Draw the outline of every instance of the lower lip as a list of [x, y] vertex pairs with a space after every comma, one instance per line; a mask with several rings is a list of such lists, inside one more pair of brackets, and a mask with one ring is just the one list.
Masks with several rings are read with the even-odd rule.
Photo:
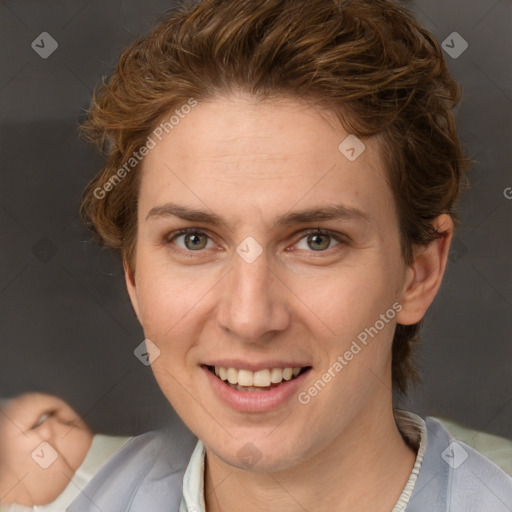
[[274, 409], [283, 404], [296, 394], [302, 385], [305, 378], [310, 373], [311, 367], [295, 378], [288, 381], [284, 381], [278, 386], [267, 391], [240, 391], [232, 388], [218, 377], [205, 366], [200, 367], [205, 372], [211, 386], [218, 397], [225, 403], [234, 409], [243, 412], [265, 412]]

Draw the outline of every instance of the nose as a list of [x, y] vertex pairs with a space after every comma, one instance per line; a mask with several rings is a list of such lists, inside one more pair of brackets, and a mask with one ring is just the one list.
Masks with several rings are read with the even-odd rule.
[[45, 419], [37, 428], [38, 433], [40, 437], [43, 441], [54, 441], [56, 436], [55, 421], [53, 413], [49, 413]]
[[291, 293], [275, 272], [270, 268], [264, 251], [255, 261], [249, 263], [237, 254], [234, 255], [233, 267], [224, 281], [221, 301], [217, 309], [217, 321], [220, 327], [243, 342], [258, 343], [273, 339], [279, 332], [285, 330], [290, 322], [290, 311], [287, 302]]

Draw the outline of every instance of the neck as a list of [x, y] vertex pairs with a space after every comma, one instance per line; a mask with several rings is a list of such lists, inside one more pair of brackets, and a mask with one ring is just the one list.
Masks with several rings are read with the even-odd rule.
[[276, 509], [297, 512], [326, 509], [347, 510], [356, 510], [360, 512], [391, 511], [405, 486], [414, 465], [416, 454], [404, 441], [395, 423], [391, 402], [378, 395], [372, 404], [366, 404], [346, 429], [327, 446], [300, 464], [283, 471], [271, 472], [256, 472], [246, 471], [226, 464], [213, 454], [207, 454], [205, 469], [205, 494], [206, 512], [238, 512], [243, 502], [245, 512]]

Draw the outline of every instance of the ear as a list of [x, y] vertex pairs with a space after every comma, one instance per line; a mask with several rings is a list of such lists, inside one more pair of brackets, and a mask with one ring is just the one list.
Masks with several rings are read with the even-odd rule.
[[123, 266], [126, 285], [129, 296], [135, 313], [140, 324], [141, 323], [139, 306], [137, 290], [136, 286], [135, 277], [128, 264], [126, 260], [123, 260]]
[[419, 322], [424, 316], [428, 308], [433, 301], [441, 285], [447, 263], [454, 227], [453, 221], [450, 215], [442, 214], [433, 221], [433, 225], [438, 232], [445, 235], [434, 240], [427, 246], [416, 247], [414, 251], [414, 261], [407, 269], [400, 302], [403, 309], [397, 315], [397, 322], [404, 325], [409, 325]]

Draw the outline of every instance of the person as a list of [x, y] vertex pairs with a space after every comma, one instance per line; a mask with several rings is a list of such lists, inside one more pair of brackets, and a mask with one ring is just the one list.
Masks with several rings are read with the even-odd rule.
[[131, 438], [124, 436], [107, 436], [93, 433], [88, 425], [70, 405], [59, 397], [44, 392], [27, 392], [13, 398], [0, 400], [0, 512], [62, 512], [78, 494], [80, 490], [109, 458]]
[[45, 505], [55, 500], [65, 489], [84, 459], [92, 443], [92, 432], [76, 412], [65, 402], [57, 397], [44, 393], [27, 393], [2, 403], [0, 417], [0, 496], [2, 505], [15, 503], [28, 507], [36, 505]]
[[215, 511], [308, 510], [504, 512], [512, 509], [512, 478], [481, 454], [454, 438], [438, 421], [395, 408], [394, 399], [419, 381], [415, 358], [422, 320], [441, 286], [454, 230], [459, 223], [456, 206], [470, 162], [461, 149], [452, 111], [461, 98], [461, 87], [450, 74], [438, 43], [406, 8], [389, 0], [204, 0], [179, 7], [123, 52], [111, 77], [96, 90], [83, 131], [106, 154], [105, 166], [86, 187], [80, 208], [83, 222], [103, 244], [121, 253], [130, 300], [145, 334], [145, 348], [136, 353], [150, 365], [160, 387], [180, 418], [174, 429], [145, 432], [109, 461], [67, 511]]

